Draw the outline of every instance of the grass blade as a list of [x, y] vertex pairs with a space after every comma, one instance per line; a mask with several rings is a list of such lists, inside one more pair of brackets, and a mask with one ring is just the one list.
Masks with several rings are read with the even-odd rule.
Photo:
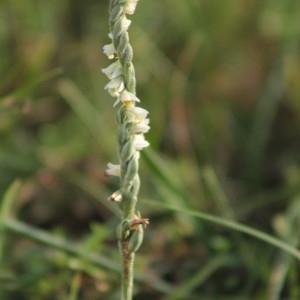
[[288, 244], [283, 241], [263, 232], [245, 225], [235, 222], [218, 217], [205, 213], [192, 211], [161, 203], [154, 201], [149, 201], [144, 201], [144, 203], [163, 208], [191, 216], [210, 222], [232, 229], [243, 233], [256, 238], [267, 243], [268, 244], [278, 248], [288, 253], [300, 261], [300, 251], [294, 247]]

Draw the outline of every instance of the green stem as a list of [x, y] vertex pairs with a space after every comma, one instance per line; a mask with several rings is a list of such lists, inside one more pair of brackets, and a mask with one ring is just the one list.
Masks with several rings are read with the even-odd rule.
[[134, 252], [129, 253], [128, 246], [128, 240], [123, 241], [119, 243], [120, 245], [120, 251], [122, 258], [123, 265], [122, 268], [122, 300], [130, 300], [132, 299], [133, 279], [134, 272], [133, 268], [134, 264]]

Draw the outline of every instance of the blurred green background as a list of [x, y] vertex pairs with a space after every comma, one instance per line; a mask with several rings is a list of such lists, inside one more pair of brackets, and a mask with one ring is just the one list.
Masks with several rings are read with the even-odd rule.
[[[193, 300], [200, 299], [300, 299], [300, 274], [299, 261], [274, 246], [229, 228], [206, 221], [185, 211], [210, 213], [221, 220], [228, 219], [242, 223], [281, 239], [293, 246], [299, 246], [300, 222], [300, 1], [290, 0], [140, 0], [129, 31], [137, 77], [137, 93], [142, 107], [150, 111], [151, 130], [146, 137], [152, 145], [142, 153], [140, 171], [142, 184], [138, 209], [151, 221], [136, 260], [137, 281], [135, 285], [135, 299]], [[107, 162], [117, 163], [115, 111], [112, 107], [114, 100], [102, 89], [108, 80], [100, 71], [110, 63], [102, 52], [103, 45], [108, 44], [108, 0], [0, 0], [0, 191], [1, 199], [0, 254], [2, 258], [0, 269], [0, 298], [6, 300], [119, 299], [119, 255], [114, 231], [119, 220], [117, 207], [106, 200], [117, 188], [118, 182], [103, 175]], [[9, 217], [23, 222], [11, 222]], [[175, 212], [169, 205], [179, 208]]]

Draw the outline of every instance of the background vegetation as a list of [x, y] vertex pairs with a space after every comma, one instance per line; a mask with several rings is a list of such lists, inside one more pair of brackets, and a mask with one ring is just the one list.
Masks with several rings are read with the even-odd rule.
[[[140, 0], [130, 31], [138, 82], [138, 95], [151, 116], [151, 130], [147, 136], [152, 148], [144, 151], [141, 161], [141, 187], [139, 209], [151, 221], [137, 259], [136, 272], [135, 299], [272, 299], [300, 299], [299, 261], [277, 247], [223, 225], [205, 220], [196, 212], [209, 213], [221, 221], [227, 219], [239, 222], [281, 239], [288, 245], [299, 246], [300, 222], [300, 28], [299, 24], [300, 2], [292, 0], [190, 0], [186, 1], [164, 0]], [[1, 0], [0, 5], [0, 183], [1, 206], [0, 239], [0, 298], [10, 300], [69, 299], [119, 299], [119, 261], [114, 230], [118, 221], [118, 210], [106, 199], [116, 188], [118, 182], [103, 176], [107, 161], [116, 163], [115, 116], [112, 106], [114, 101], [103, 89], [107, 81], [101, 70], [110, 63], [102, 52], [102, 46], [108, 43], [108, 1], [100, 0]]]

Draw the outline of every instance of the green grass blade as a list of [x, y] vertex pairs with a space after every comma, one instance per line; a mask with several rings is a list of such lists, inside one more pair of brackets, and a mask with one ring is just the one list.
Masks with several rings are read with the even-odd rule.
[[205, 213], [192, 211], [161, 203], [155, 201], [151, 201], [147, 200], [149, 201], [144, 201], [144, 203], [174, 211], [175, 211], [181, 214], [185, 214], [191, 216], [210, 222], [232, 229], [243, 233], [256, 238], [282, 250], [288, 253], [299, 260], [300, 260], [300, 251], [294, 247], [286, 243], [285, 242], [270, 235], [242, 224], [221, 218]]
[[[289, 270], [292, 266], [291, 264], [292, 262], [291, 257], [285, 252], [280, 251], [271, 270], [268, 291], [266, 296], [268, 300], [279, 300], [281, 296], [284, 287], [284, 283], [286, 282]], [[289, 243], [294, 246], [299, 245], [300, 237], [300, 231], [299, 227], [300, 221], [300, 196], [296, 197], [294, 201], [287, 211], [284, 218], [287, 226], [286, 238]]]
[[5, 241], [5, 221], [7, 218], [10, 212], [10, 210], [20, 188], [22, 182], [15, 180], [9, 187], [3, 197], [0, 208], [0, 261], [2, 261], [3, 256], [3, 252]]
[[40, 84], [58, 76], [62, 74], [62, 68], [56, 68], [52, 70], [51, 70], [33, 78], [24, 83], [21, 87], [17, 88], [14, 92], [10, 94], [0, 98], [0, 101], [3, 101], [7, 99], [11, 99], [20, 100], [27, 97], [32, 95], [35, 88], [37, 88]]
[[85, 250], [75, 246], [73, 242], [62, 239], [54, 236], [48, 233], [31, 226], [19, 221], [10, 219], [5, 221], [6, 228], [12, 232], [16, 233], [23, 236], [35, 241], [39, 243], [64, 252], [70, 255], [78, 256], [100, 267], [111, 270], [119, 272], [119, 268], [118, 265], [110, 261], [109, 259], [98, 254], [96, 255], [89, 253]]
[[[114, 137], [114, 133], [110, 127], [109, 123], [88, 100], [86, 96], [81, 92], [74, 82], [70, 80], [64, 79], [59, 82], [58, 89], [62, 96], [87, 129], [92, 135], [95, 139], [99, 145], [101, 149], [105, 151], [105, 149], [103, 149], [103, 145], [108, 145], [115, 140], [110, 137]], [[105, 130], [99, 130], [99, 128], [105, 128]], [[109, 146], [107, 149], [111, 149]]]
[[[19, 221], [10, 219], [5, 221], [6, 229], [12, 232], [28, 238], [39, 243], [50, 247], [57, 250], [62, 251], [67, 254], [83, 259], [92, 264], [98, 267], [102, 268], [119, 273], [120, 273], [120, 266], [109, 259], [109, 258], [99, 254], [89, 252], [85, 251], [87, 250], [75, 245], [73, 241], [68, 240], [56, 237], [46, 232], [31, 226]], [[159, 279], [153, 274], [144, 275], [139, 273], [135, 273], [135, 279], [139, 282], [146, 283], [151, 286], [156, 290], [163, 293], [168, 294], [174, 289], [170, 285]]]
[[[154, 178], [161, 184], [161, 190], [165, 190], [165, 197], [161, 200], [167, 203], [175, 203], [179, 207], [184, 208], [182, 209], [188, 208], [189, 198], [192, 198], [192, 195], [189, 195], [187, 191], [174, 180], [174, 173], [168, 169], [166, 165], [162, 160], [155, 152], [148, 149], [141, 153], [143, 159], [154, 174]], [[181, 229], [187, 233], [191, 233], [194, 227], [193, 220], [183, 215], [177, 214], [177, 218], [181, 224]]]

